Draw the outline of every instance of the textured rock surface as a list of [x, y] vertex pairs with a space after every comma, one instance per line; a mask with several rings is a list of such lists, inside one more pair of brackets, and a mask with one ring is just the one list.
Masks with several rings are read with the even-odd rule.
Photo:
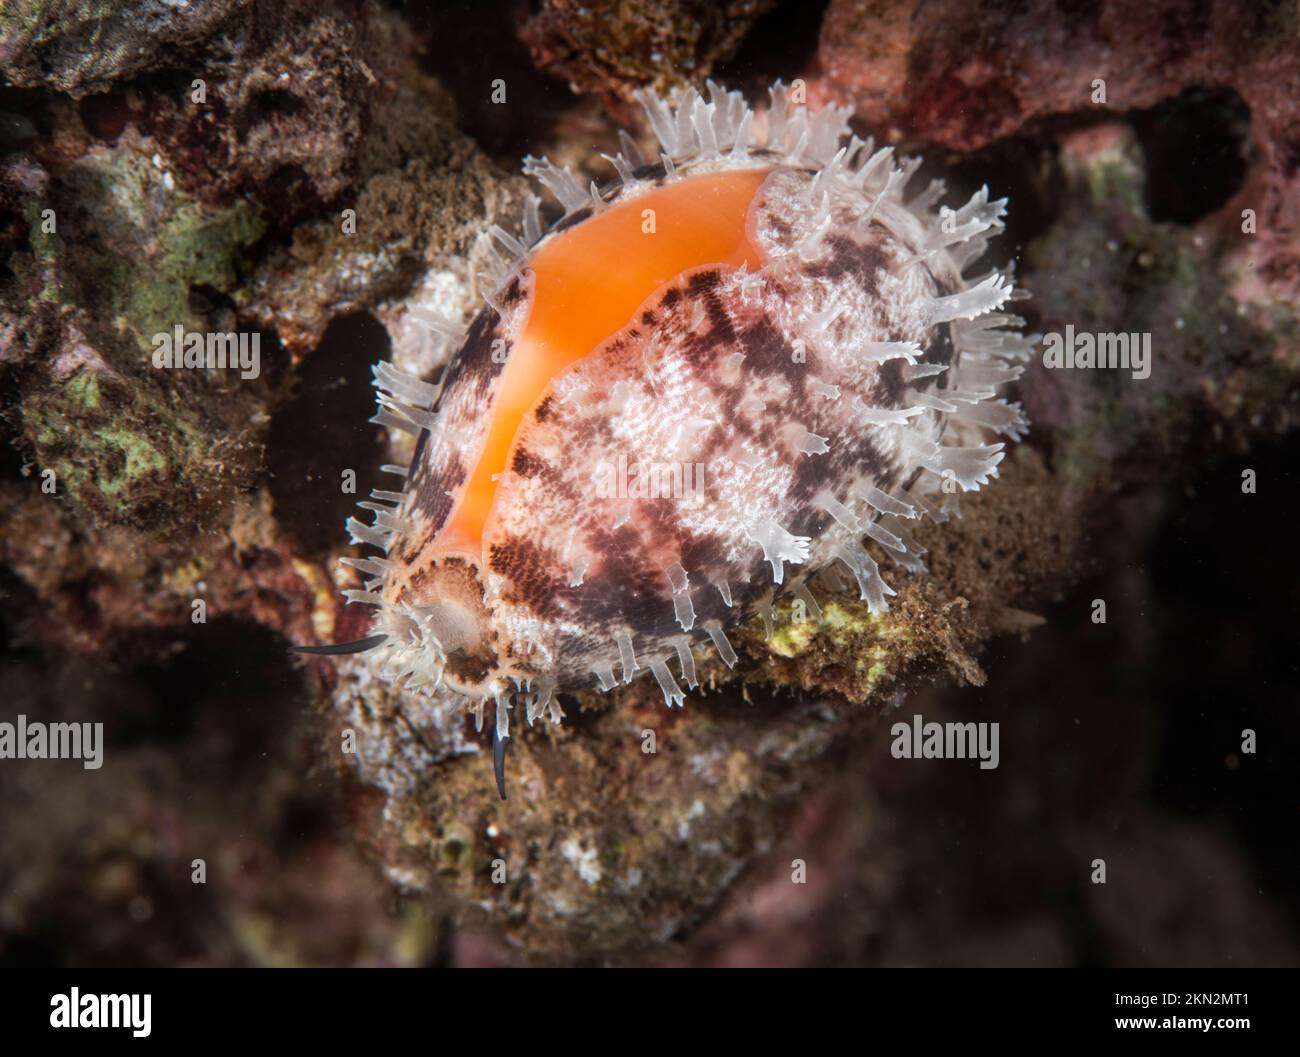
[[663, 92], [677, 85], [697, 83], [709, 75], [716, 61], [731, 57], [755, 19], [772, 7], [772, 0], [727, 0], [721, 4], [694, 0], [655, 0], [637, 5], [604, 0], [587, 4], [576, 0], [545, 0], [540, 9], [520, 31], [540, 69], [568, 80], [576, 91], [597, 93], [614, 100], [631, 101], [633, 90], [648, 84]]
[[26, 88], [50, 88], [77, 94], [101, 89], [115, 82], [165, 65], [206, 43], [222, 48], [231, 46], [225, 32], [239, 24], [246, 24], [253, 0], [197, 0], [183, 5], [160, 0], [16, 0], [0, 10], [0, 69], [11, 83]]
[[[1250, 109], [1252, 146], [1258, 153], [1251, 180], [1261, 239], [1270, 246], [1260, 265], [1293, 305], [1299, 291], [1295, 236], [1300, 217], [1296, 161], [1300, 145], [1294, 102], [1300, 92], [1300, 17], [1293, 5], [1175, 0], [1108, 0], [1098, 4], [1063, 5], [1041, 0], [1022, 5], [1013, 16], [981, 4], [833, 0], [823, 25], [818, 61], [825, 77], [816, 85], [819, 95], [852, 103], [863, 121], [884, 134], [911, 136], [966, 152], [1065, 116], [1084, 121], [1151, 108], [1192, 88], [1223, 87], [1236, 93]], [[1170, 186], [1200, 178], [1190, 154], [1166, 160], [1175, 168], [1160, 175]], [[1178, 130], [1188, 149], [1205, 131], [1189, 124]]]

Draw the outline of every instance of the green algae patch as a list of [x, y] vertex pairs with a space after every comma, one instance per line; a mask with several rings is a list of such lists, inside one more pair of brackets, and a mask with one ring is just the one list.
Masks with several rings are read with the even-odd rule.
[[162, 583], [166, 589], [178, 594], [190, 594], [205, 575], [209, 563], [204, 559], [200, 557], [191, 560], [182, 562], [169, 568], [162, 573]]
[[57, 494], [66, 495], [89, 513], [95, 524], [129, 524], [163, 531], [187, 525], [192, 528], [206, 520], [201, 498], [215, 494], [214, 478], [221, 470], [220, 448], [193, 407], [165, 392], [149, 378], [124, 378], [112, 372], [83, 370], [64, 382], [52, 381], [29, 394], [22, 406], [24, 434], [41, 469], [54, 470]]
[[84, 509], [95, 525], [120, 524], [168, 532], [212, 524], [259, 467], [261, 449], [255, 438], [266, 396], [264, 387], [224, 370], [160, 371], [152, 363], [157, 334], [231, 332], [241, 327], [228, 302], [249, 266], [248, 254], [266, 229], [258, 209], [242, 200], [220, 208], [202, 205], [184, 192], [153, 142], [130, 127], [114, 145], [94, 144], [58, 174], [47, 198], [27, 207], [34, 267], [42, 269], [40, 300], [52, 302], [62, 337], [51, 349], [48, 374], [31, 380], [20, 406], [23, 440], [40, 469], [54, 470], [56, 491]]
[[165, 473], [169, 468], [167, 459], [144, 435], [125, 429], [109, 428], [94, 431], [94, 441], [102, 451], [114, 453], [121, 457], [109, 460], [118, 471], [103, 473], [98, 480], [99, 487], [107, 495], [114, 496], [119, 495], [142, 477], [158, 473]]
[[827, 596], [819, 599], [820, 616], [815, 616], [801, 599], [783, 599], [775, 608], [772, 635], [767, 637], [761, 621], [751, 622], [746, 629], [747, 646], [758, 656], [766, 659], [762, 678], [809, 688], [832, 689], [855, 701], [868, 698], [919, 652], [910, 612], [872, 613], [866, 603], [848, 596]]
[[256, 242], [266, 228], [263, 220], [252, 208], [243, 202], [209, 215], [190, 204], [179, 207], [157, 234], [158, 250], [153, 257], [143, 262], [120, 258], [116, 266], [127, 327], [142, 349], [152, 350], [152, 335], [170, 330], [178, 322], [193, 330], [206, 329], [205, 323], [191, 312], [187, 303], [190, 289], [201, 285], [224, 291], [233, 287], [246, 248]]
[[813, 621], [808, 619], [798, 622], [787, 623], [776, 630], [768, 644], [768, 649], [772, 652], [784, 657], [793, 658], [803, 653], [813, 641], [818, 630]]
[[162, 497], [175, 469], [160, 445], [165, 445], [168, 431], [155, 415], [141, 415], [128, 387], [83, 372], [64, 385], [53, 385], [28, 399], [23, 410], [28, 433], [34, 442], [39, 466], [55, 471], [58, 488], [92, 512], [100, 523], [130, 521], [130, 510], [142, 493]]
[[64, 175], [55, 193], [58, 235], [47, 235], [39, 251], [54, 256], [66, 280], [60, 296], [69, 305], [94, 305], [92, 339], [109, 360], [125, 368], [148, 363], [154, 334], [171, 332], [177, 324], [194, 331], [211, 330], [211, 323], [191, 308], [191, 292], [198, 287], [231, 294], [250, 265], [248, 252], [264, 234], [267, 224], [258, 209], [242, 199], [224, 207], [202, 206], [181, 190], [163, 158], [153, 150], [151, 142], [130, 131], [113, 147], [97, 146], [86, 152]]
[[100, 397], [98, 378], [92, 371], [83, 371], [72, 378], [66, 385], [67, 394], [70, 400], [92, 410], [99, 407]]

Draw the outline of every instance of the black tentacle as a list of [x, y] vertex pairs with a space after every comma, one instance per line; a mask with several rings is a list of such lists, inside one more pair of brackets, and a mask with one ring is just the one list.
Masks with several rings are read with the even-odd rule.
[[505, 780], [505, 759], [506, 745], [510, 739], [508, 735], [504, 738], [494, 733], [494, 743], [493, 750], [495, 779], [500, 798], [503, 802], [507, 800]]
[[294, 645], [289, 647], [289, 652], [313, 655], [337, 655], [363, 652], [379, 645], [386, 641], [389, 635], [380, 633], [366, 638], [349, 642], [315, 646]]

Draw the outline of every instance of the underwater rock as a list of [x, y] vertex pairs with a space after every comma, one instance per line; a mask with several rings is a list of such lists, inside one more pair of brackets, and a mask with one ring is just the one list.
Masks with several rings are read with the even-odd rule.
[[569, 81], [575, 91], [600, 95], [610, 100], [631, 103], [635, 91], [648, 86], [660, 92], [707, 78], [716, 62], [730, 57], [757, 18], [772, 7], [774, 0], [727, 0], [723, 4], [697, 0], [651, 0], [638, 4], [593, 3], [588, 0], [545, 0], [540, 9], [519, 31], [540, 69]]
[[253, 0], [193, 0], [182, 5], [161, 0], [110, 0], [106, 3], [85, 4], [71, 0], [15, 0], [0, 9], [0, 70], [6, 79], [19, 87], [52, 89], [78, 95], [103, 89], [115, 81], [128, 78], [162, 64], [169, 65], [204, 42], [228, 43], [221, 38], [232, 23], [242, 23], [254, 5]]

